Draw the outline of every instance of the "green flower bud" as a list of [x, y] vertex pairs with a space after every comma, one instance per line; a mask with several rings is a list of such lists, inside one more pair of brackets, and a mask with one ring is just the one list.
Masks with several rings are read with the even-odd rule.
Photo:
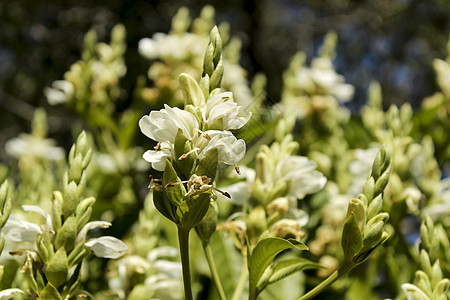
[[217, 211], [218, 209], [217, 204], [215, 201], [211, 201], [207, 212], [205, 216], [197, 226], [195, 227], [196, 231], [202, 242], [205, 246], [209, 241], [209, 240], [212, 235], [216, 230], [216, 226], [218, 221], [218, 215]]
[[53, 286], [58, 287], [63, 284], [66, 280], [68, 270], [67, 253], [62, 246], [55, 254], [48, 265], [45, 271], [46, 276], [48, 280]]
[[210, 82], [211, 89], [220, 88], [222, 79], [223, 78], [224, 68], [223, 62], [221, 58], [220, 59], [211, 77]]
[[382, 193], [389, 181], [390, 173], [390, 168], [383, 173], [381, 175], [375, 183], [374, 197]]
[[179, 81], [181, 90], [183, 94], [185, 101], [185, 106], [188, 105], [192, 105], [196, 107], [202, 107], [205, 102], [205, 97], [202, 90], [195, 80], [189, 75], [185, 73], [181, 73], [179, 77]]
[[364, 232], [363, 245], [363, 249], [362, 247], [361, 252], [364, 252], [372, 248], [379, 243], [380, 240], [382, 236], [384, 224], [384, 222], [380, 221], [369, 227], [366, 227], [366, 229]]
[[59, 232], [57, 233], [55, 242], [56, 248], [58, 250], [62, 247], [64, 247], [67, 252], [69, 252], [73, 249], [75, 242], [75, 241], [77, 234], [77, 229], [76, 218], [72, 215], [65, 221], [61, 228]]
[[341, 241], [341, 245], [344, 253], [345, 259], [351, 261], [354, 256], [359, 252], [362, 246], [362, 235], [355, 212], [351, 211], [344, 225], [342, 237]]
[[74, 157], [74, 158], [70, 163], [70, 165], [68, 171], [68, 180], [69, 182], [74, 181], [75, 183], [79, 183], [81, 179], [82, 171], [83, 173], [82, 162], [82, 158], [81, 154], [79, 154]]
[[248, 217], [247, 224], [247, 235], [250, 247], [254, 247], [259, 239], [262, 233], [267, 230], [267, 225], [266, 214], [265, 210], [263, 206], [259, 205], [253, 209], [250, 213]]
[[11, 212], [12, 208], [12, 200], [9, 194], [9, 187], [8, 182], [6, 179], [0, 187], [0, 229], [3, 228], [7, 221]]
[[[5, 241], [5, 236], [3, 232], [0, 232], [0, 253], [2, 253], [4, 247]], [[1, 280], [3, 272], [3, 265], [0, 265], [0, 280]]]
[[385, 212], [383, 212], [378, 214], [367, 222], [366, 226], [369, 227], [370, 227], [377, 223], [381, 221], [382, 221], [385, 225], [389, 218], [389, 214]]
[[61, 219], [62, 215], [63, 196], [62, 196], [61, 192], [57, 191], [53, 191], [51, 198], [52, 202], [51, 216], [53, 228], [54, 231], [57, 232], [60, 230], [62, 223]]
[[364, 203], [359, 199], [354, 198], [350, 200], [349, 205], [347, 211], [347, 219], [352, 213], [355, 216], [361, 233], [364, 229], [366, 221], [366, 215]]
[[422, 249], [420, 253], [419, 259], [419, 263], [422, 270], [429, 276], [433, 273], [432, 271], [432, 267], [430, 261], [430, 259], [428, 253], [424, 250]]
[[80, 231], [83, 226], [86, 225], [90, 218], [92, 211], [92, 207], [95, 202], [95, 198], [93, 197], [89, 197], [84, 199], [78, 204], [75, 214], [76, 215], [77, 231]]
[[435, 287], [443, 278], [443, 274], [441, 268], [440, 269], [439, 259], [433, 264], [432, 268], [431, 279], [431, 283], [432, 287]]
[[84, 243], [79, 243], [70, 253], [67, 259], [68, 263], [68, 267], [69, 269], [79, 264], [80, 264], [84, 257], [85, 257], [89, 254], [89, 250], [85, 247]]
[[69, 184], [65, 185], [63, 194], [63, 198], [62, 211], [65, 218], [67, 218], [75, 212], [80, 194], [79, 188], [75, 182], [71, 181]]
[[380, 195], [376, 196], [369, 205], [367, 209], [367, 219], [369, 220], [376, 216], [380, 211], [382, 207], [383, 201], [382, 196]]
[[48, 265], [54, 254], [54, 250], [49, 236], [47, 232], [45, 230], [42, 235], [38, 236], [37, 243], [37, 249], [40, 257], [44, 263]]
[[375, 181], [373, 177], [369, 177], [365, 184], [363, 189], [363, 193], [367, 198], [368, 202], [372, 201], [373, 197], [374, 197], [375, 185]]
[[205, 99], [207, 99], [209, 95], [210, 91], [209, 89], [210, 87], [210, 78], [208, 74], [204, 74], [199, 83], [199, 86], [203, 93]]

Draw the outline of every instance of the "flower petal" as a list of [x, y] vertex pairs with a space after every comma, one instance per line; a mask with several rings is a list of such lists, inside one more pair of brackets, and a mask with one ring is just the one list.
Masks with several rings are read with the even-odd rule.
[[128, 250], [127, 245], [120, 240], [116, 238], [109, 236], [104, 236], [96, 239], [92, 239], [84, 244], [87, 247], [92, 251], [95, 256], [99, 257], [116, 259], [124, 255]]

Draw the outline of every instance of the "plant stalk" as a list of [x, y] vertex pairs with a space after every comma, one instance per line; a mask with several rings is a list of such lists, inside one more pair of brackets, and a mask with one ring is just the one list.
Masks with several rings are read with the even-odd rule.
[[247, 261], [246, 256], [244, 256], [243, 261], [243, 263], [240, 277], [238, 283], [235, 290], [233, 294], [232, 300], [237, 300], [241, 299], [241, 296], [244, 288], [247, 281], [248, 275]]
[[183, 278], [185, 297], [186, 300], [193, 300], [191, 284], [190, 272], [189, 251], [189, 234], [190, 230], [185, 230], [179, 227], [178, 228], [178, 235], [180, 251], [182, 266]]
[[210, 270], [213, 281], [217, 289], [219, 295], [219, 299], [224, 300], [226, 300], [226, 296], [222, 287], [220, 279], [217, 272], [213, 258], [212, 250], [210, 244], [208, 243], [202, 243], [205, 254]]
[[343, 262], [345, 263], [337, 270], [328, 277], [318, 285], [307, 293], [298, 299], [301, 300], [305, 300], [310, 299], [316, 296], [320, 293], [330, 285], [336, 281], [350, 271], [354, 266], [352, 263], [347, 263]]

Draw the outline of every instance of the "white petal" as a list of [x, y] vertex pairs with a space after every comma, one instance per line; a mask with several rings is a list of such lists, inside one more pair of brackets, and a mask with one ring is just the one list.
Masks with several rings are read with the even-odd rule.
[[16, 216], [11, 215], [8, 220], [3, 229], [5, 235], [5, 239], [14, 242], [35, 242], [37, 234], [42, 234], [42, 230], [41, 227], [33, 223], [18, 219]]
[[167, 112], [163, 109], [159, 111], [152, 111], [148, 116], [144, 116], [140, 119], [139, 124], [142, 133], [154, 140], [159, 142], [163, 142], [168, 141], [173, 143], [178, 130], [178, 128]]
[[206, 131], [205, 133], [212, 137], [208, 144], [199, 155], [199, 159], [205, 156], [208, 151], [215, 148], [218, 149], [219, 163], [224, 163], [230, 165], [235, 165], [244, 157], [246, 148], [245, 143], [242, 139], [238, 140], [236, 138], [232, 133], [228, 131], [224, 131], [217, 133], [219, 131]]
[[128, 250], [127, 245], [120, 240], [116, 238], [109, 236], [99, 237], [101, 238], [92, 239], [84, 244], [98, 257], [109, 258], [115, 259], [120, 257], [124, 255]]
[[178, 256], [178, 250], [175, 248], [168, 246], [163, 246], [154, 249], [149, 252], [147, 256], [147, 260], [151, 262], [155, 261], [160, 258], [163, 257], [174, 257]]
[[401, 286], [404, 291], [406, 295], [408, 300], [430, 300], [430, 298], [420, 289], [416, 286], [408, 283], [406, 283]]
[[152, 164], [152, 168], [159, 171], [163, 171], [165, 167], [166, 163], [166, 159], [173, 157], [173, 145], [169, 143], [161, 143], [161, 148], [159, 151], [149, 150], [144, 153], [143, 156], [144, 159]]
[[22, 209], [27, 212], [34, 212], [39, 214], [45, 218], [46, 220], [46, 224], [47, 228], [52, 230], [53, 228], [52, 220], [51, 219], [50, 215], [41, 208], [39, 206], [33, 205], [22, 205]]
[[7, 300], [12, 298], [19, 294], [23, 293], [23, 291], [19, 289], [15, 288], [10, 288], [12, 289], [8, 289], [1, 291], [0, 292], [0, 300]]
[[191, 113], [187, 111], [182, 110], [178, 108], [172, 108], [169, 106], [165, 104], [164, 107], [168, 114], [172, 119], [175, 122], [176, 126], [182, 130], [184, 136], [189, 139], [192, 139], [193, 134], [195, 129], [199, 128], [198, 122], [195, 116]]
[[76, 243], [84, 242], [85, 241], [87, 232], [92, 229], [99, 227], [100, 228], [107, 228], [111, 226], [112, 225], [110, 222], [100, 221], [92, 221], [94, 222], [90, 222], [83, 226], [83, 227], [78, 234], [76, 239]]

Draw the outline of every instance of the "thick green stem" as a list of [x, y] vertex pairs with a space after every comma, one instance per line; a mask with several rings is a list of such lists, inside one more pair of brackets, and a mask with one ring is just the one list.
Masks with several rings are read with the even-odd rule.
[[191, 285], [190, 273], [189, 258], [189, 230], [185, 230], [178, 227], [178, 235], [180, 251], [182, 266], [183, 277], [185, 296], [185, 300], [193, 300]]
[[226, 297], [219, 277], [215, 265], [213, 258], [211, 247], [209, 243], [203, 243], [202, 242], [205, 253], [206, 258], [209, 265], [210, 270], [212, 278], [217, 289], [219, 296], [220, 300], [226, 300]]
[[248, 278], [248, 274], [247, 261], [246, 257], [244, 257], [243, 262], [241, 274], [237, 285], [235, 290], [233, 294], [232, 300], [237, 300], [241, 299], [241, 296]]
[[333, 273], [327, 278], [313, 289], [306, 294], [299, 298], [299, 300], [305, 300], [310, 299], [316, 296], [320, 293], [330, 285], [343, 276], [354, 267], [354, 265], [350, 263], [344, 263], [338, 270]]

